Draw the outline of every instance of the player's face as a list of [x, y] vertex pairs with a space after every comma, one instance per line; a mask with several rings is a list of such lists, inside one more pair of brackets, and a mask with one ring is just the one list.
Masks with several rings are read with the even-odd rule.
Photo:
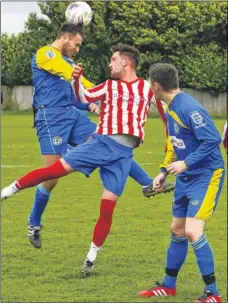
[[65, 43], [64, 44], [62, 53], [66, 56], [70, 58], [74, 56], [76, 52], [77, 53], [78, 53], [83, 40], [81, 35], [79, 34], [78, 34], [75, 36], [67, 35], [65, 41], [64, 41]]
[[124, 67], [127, 63], [126, 59], [122, 56], [121, 56], [119, 52], [116, 52], [112, 55], [111, 60], [111, 61], [109, 65], [111, 76], [111, 77], [115, 79], [119, 79], [124, 69]]

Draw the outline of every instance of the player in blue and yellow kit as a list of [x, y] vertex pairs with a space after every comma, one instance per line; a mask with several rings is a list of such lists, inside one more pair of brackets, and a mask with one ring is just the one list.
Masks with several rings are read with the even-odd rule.
[[[75, 145], [79, 144], [85, 141], [88, 136], [95, 131], [96, 124], [91, 121], [84, 112], [78, 109], [90, 110], [95, 111], [97, 106], [91, 108], [86, 104], [80, 104], [76, 99], [71, 84], [74, 62], [70, 59], [74, 54], [78, 52], [82, 43], [82, 29], [74, 25], [67, 24], [62, 26], [55, 41], [50, 45], [40, 48], [37, 52], [32, 61], [32, 76], [34, 88], [33, 107], [36, 112], [35, 120], [35, 124], [39, 141], [42, 158], [45, 166], [49, 166], [62, 157], [62, 154], [66, 153], [68, 143]], [[33, 208], [29, 218], [28, 230], [29, 234], [29, 239], [34, 246], [38, 248], [41, 247], [40, 234], [41, 217], [48, 202], [50, 197], [50, 193], [57, 183], [57, 179], [42, 183], [38, 186], [36, 191]], [[90, 82], [83, 78], [83, 84], [88, 88], [92, 86]]]
[[[49, 166], [58, 161], [67, 150], [68, 143], [74, 146], [82, 143], [95, 131], [96, 125], [87, 117], [86, 113], [80, 110], [88, 110], [96, 112], [97, 108], [96, 104], [84, 104], [77, 102], [71, 85], [72, 75], [74, 68], [74, 63], [71, 59], [79, 50], [82, 43], [82, 29], [72, 24], [67, 24], [62, 26], [55, 41], [50, 45], [40, 48], [37, 52], [32, 61], [32, 75], [34, 88], [33, 107], [36, 112], [35, 120], [35, 124], [40, 145], [41, 153], [45, 167]], [[37, 187], [32, 211], [29, 216], [28, 233], [29, 239], [33, 246], [37, 248], [41, 248], [40, 228], [41, 230], [41, 217], [45, 209], [50, 198], [50, 194], [59, 180], [55, 179], [44, 182]], [[151, 185], [152, 180], [142, 168], [133, 160], [130, 172], [130, 176], [136, 180], [140, 185], [144, 186], [144, 194], [148, 195], [155, 195]], [[83, 77], [83, 84], [87, 89], [94, 85]], [[170, 191], [174, 187], [172, 183], [167, 183], [164, 192]]]
[[171, 227], [171, 241], [167, 252], [166, 267], [166, 273], [162, 283], [157, 283], [152, 289], [141, 291], [137, 294], [144, 297], [161, 296], [176, 296], [176, 282], [178, 273], [186, 258], [188, 249], [188, 240], [194, 251], [198, 266], [205, 284], [205, 289], [203, 295], [194, 302], [222, 302], [218, 292], [214, 272], [214, 260], [212, 252], [207, 239], [204, 233], [204, 228], [207, 221], [212, 215], [216, 207], [221, 191], [224, 180], [224, 162], [222, 158], [219, 146], [222, 140], [220, 135], [207, 111], [191, 96], [180, 91], [179, 87], [178, 74], [175, 68], [171, 64], [159, 63], [151, 66], [149, 73], [151, 86], [156, 98], [163, 100], [169, 106], [166, 115], [168, 125], [169, 141], [168, 143], [169, 149], [160, 173], [154, 180], [154, 189], [158, 191], [162, 188], [164, 181], [168, 174], [177, 175], [172, 209], [173, 215], [173, 221]]

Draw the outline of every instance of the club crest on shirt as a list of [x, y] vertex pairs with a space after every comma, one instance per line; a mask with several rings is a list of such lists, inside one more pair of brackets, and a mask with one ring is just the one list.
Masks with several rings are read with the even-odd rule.
[[197, 110], [196, 110], [192, 112], [191, 111], [190, 116], [194, 123], [199, 125], [202, 124], [203, 120], [203, 118]]
[[45, 55], [50, 59], [54, 58], [56, 55], [52, 50], [49, 50], [45, 52]]
[[53, 144], [56, 145], [60, 145], [62, 142], [63, 141], [61, 137], [59, 136], [57, 136], [53, 138]]
[[179, 133], [179, 127], [177, 123], [175, 121], [174, 125], [174, 129], [175, 133]]

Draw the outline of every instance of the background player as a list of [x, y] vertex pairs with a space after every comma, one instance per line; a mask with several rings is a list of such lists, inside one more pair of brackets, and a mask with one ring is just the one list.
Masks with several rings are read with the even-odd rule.
[[198, 266], [205, 284], [205, 289], [203, 295], [194, 302], [222, 302], [217, 289], [214, 271], [214, 258], [209, 244], [204, 232], [204, 228], [207, 221], [212, 215], [218, 201], [224, 180], [224, 165], [219, 146], [221, 142], [221, 137], [208, 113], [193, 97], [180, 91], [177, 71], [172, 65], [163, 63], [152, 65], [149, 72], [151, 86], [156, 98], [160, 98], [167, 103], [168, 107], [166, 114], [168, 125], [168, 130], [176, 160], [175, 162], [168, 164], [166, 161], [166, 167], [161, 167], [161, 172], [154, 180], [154, 190], [160, 190], [164, 181], [168, 174], [177, 175], [172, 209], [174, 218], [171, 227], [171, 241], [167, 252], [166, 267], [166, 273], [162, 283], [156, 283], [154, 287], [148, 290], [141, 291], [137, 294], [144, 297], [159, 296], [176, 296], [176, 282], [178, 273], [186, 258], [188, 249], [188, 240], [194, 251]]
[[226, 153], [228, 153], [228, 136], [227, 125], [227, 121], [224, 126], [223, 137], [223, 143]]

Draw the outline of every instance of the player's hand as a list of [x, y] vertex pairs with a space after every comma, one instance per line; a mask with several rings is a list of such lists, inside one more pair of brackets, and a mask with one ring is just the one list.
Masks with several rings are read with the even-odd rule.
[[188, 169], [188, 168], [184, 161], [177, 161], [175, 162], [174, 162], [168, 165], [167, 172], [168, 170], [169, 174], [176, 175], [181, 173]]
[[81, 75], [83, 71], [82, 64], [83, 63], [77, 63], [79, 64], [75, 65], [72, 76], [74, 79], [78, 79]]
[[161, 191], [163, 189], [163, 185], [166, 178], [167, 174], [166, 174], [163, 172], [159, 173], [153, 180], [153, 190], [157, 192]]
[[100, 106], [94, 103], [91, 103], [89, 106], [89, 111], [94, 113], [98, 115], [99, 115], [100, 111]]

